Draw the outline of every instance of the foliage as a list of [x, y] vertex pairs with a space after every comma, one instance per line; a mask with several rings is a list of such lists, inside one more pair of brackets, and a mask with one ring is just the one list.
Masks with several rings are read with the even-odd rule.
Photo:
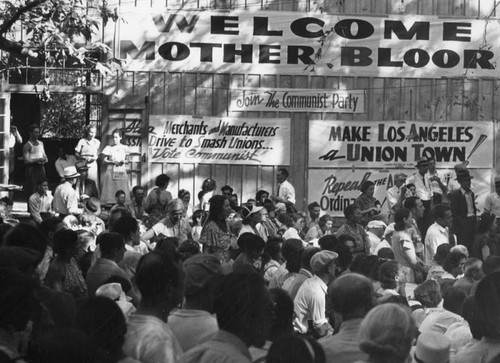
[[94, 41], [99, 30], [101, 18], [104, 24], [110, 19], [116, 21], [118, 17], [116, 13], [108, 8], [105, 0], [96, 9], [88, 8], [86, 0], [0, 0], [0, 49], [3, 54], [0, 60], [0, 70], [4, 72], [8, 69], [29, 65], [43, 67], [80, 67], [96, 69], [102, 72], [109, 72], [116, 64], [116, 60], [109, 57], [110, 48], [102, 42]]
[[82, 134], [82, 128], [85, 118], [85, 95], [81, 94], [52, 94], [49, 102], [41, 102], [41, 133], [42, 137], [47, 138], [55, 137], [62, 138], [80, 138]]

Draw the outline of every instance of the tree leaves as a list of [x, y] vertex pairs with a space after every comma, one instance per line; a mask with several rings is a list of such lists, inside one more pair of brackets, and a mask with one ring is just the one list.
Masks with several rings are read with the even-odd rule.
[[[0, 50], [7, 52], [9, 57], [17, 60], [20, 62], [1, 60], [2, 70], [5, 64], [26, 64], [25, 59], [29, 57], [41, 57], [41, 62], [45, 62], [46, 66], [69, 66], [74, 65], [92, 68], [99, 64], [101, 59], [105, 61], [110, 49], [105, 44], [93, 42], [100, 26], [100, 21], [87, 15], [86, 1], [80, 0], [0, 0]], [[109, 19], [114, 21], [118, 19], [117, 12], [109, 9], [105, 0], [99, 7], [105, 24]], [[21, 42], [18, 31], [13, 31], [22, 24], [25, 36]], [[98, 52], [101, 56], [89, 56], [89, 48], [94, 54]], [[103, 71], [107, 66], [103, 63], [98, 71]]]

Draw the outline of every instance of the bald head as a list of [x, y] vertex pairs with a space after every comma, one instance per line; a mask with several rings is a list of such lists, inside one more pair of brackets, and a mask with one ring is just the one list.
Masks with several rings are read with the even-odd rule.
[[373, 306], [373, 285], [369, 279], [362, 275], [354, 273], [350, 273], [342, 276], [335, 280], [333, 284], [330, 286], [329, 293], [334, 311], [342, 315], [343, 320], [347, 320], [357, 318], [363, 318], [366, 314]]

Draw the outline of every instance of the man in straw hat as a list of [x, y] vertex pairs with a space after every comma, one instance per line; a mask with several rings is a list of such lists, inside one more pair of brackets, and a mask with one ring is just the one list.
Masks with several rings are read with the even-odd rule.
[[457, 237], [458, 244], [466, 245], [470, 252], [474, 239], [477, 220], [477, 210], [475, 204], [475, 197], [474, 193], [471, 189], [471, 179], [473, 178], [468, 169], [457, 171], [456, 181], [460, 184], [460, 189], [451, 191], [448, 195], [450, 202], [450, 207], [453, 218], [452, 231]]
[[75, 166], [69, 166], [63, 169], [65, 170], [63, 174], [65, 181], [57, 187], [54, 194], [53, 205], [54, 211], [59, 214], [60, 218], [63, 218], [70, 214], [75, 215], [79, 215], [83, 213], [82, 209], [78, 208], [78, 201], [79, 197], [78, 193], [74, 188], [80, 175], [77, 171]]
[[317, 338], [323, 337], [332, 331], [326, 314], [327, 310], [327, 296], [328, 284], [335, 279], [336, 263], [339, 254], [331, 251], [325, 250], [316, 253], [311, 259], [310, 263], [314, 276], [306, 280], [299, 289], [294, 300], [294, 308], [296, 316], [294, 323], [294, 327], [297, 332], [301, 334], [309, 334]]

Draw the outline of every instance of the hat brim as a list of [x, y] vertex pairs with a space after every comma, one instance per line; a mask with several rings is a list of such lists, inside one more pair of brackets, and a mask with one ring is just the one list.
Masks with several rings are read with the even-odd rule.
[[74, 173], [76, 174], [66, 175], [64, 175], [64, 178], [67, 179], [72, 179], [80, 176], [82, 174], [78, 173]]

